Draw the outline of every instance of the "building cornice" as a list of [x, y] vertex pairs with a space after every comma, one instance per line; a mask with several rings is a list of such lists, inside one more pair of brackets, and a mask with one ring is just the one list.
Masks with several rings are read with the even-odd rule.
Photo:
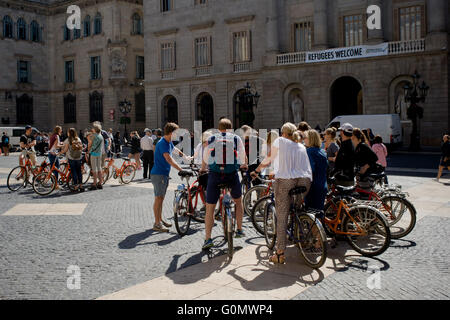
[[153, 32], [153, 34], [157, 37], [168, 35], [175, 34], [180, 30], [177, 28], [174, 28], [170, 29], [164, 30]]
[[188, 26], [187, 28], [191, 31], [199, 30], [213, 27], [215, 23], [214, 21], [210, 21], [206, 22], [198, 24]]
[[248, 15], [246, 16], [237, 17], [233, 18], [226, 19], [223, 21], [227, 24], [233, 24], [246, 22], [254, 20], [255, 16], [256, 15]]

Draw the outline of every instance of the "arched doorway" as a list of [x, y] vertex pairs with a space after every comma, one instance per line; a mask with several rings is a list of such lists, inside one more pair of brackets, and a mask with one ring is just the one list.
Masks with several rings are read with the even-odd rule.
[[362, 88], [359, 82], [354, 78], [349, 76], [345, 76], [338, 79], [334, 82], [332, 86], [330, 91], [331, 97], [331, 120], [337, 116], [342, 115], [363, 114], [363, 93]]
[[171, 122], [178, 124], [178, 103], [175, 97], [170, 95], [164, 98], [162, 102], [162, 124], [163, 126], [168, 123]]
[[252, 97], [246, 98], [245, 93], [246, 95], [246, 89], [242, 89], [235, 93], [233, 98], [234, 112], [234, 127], [239, 128], [244, 125], [248, 125], [253, 128], [254, 124], [255, 116], [253, 110], [253, 106], [254, 102]]
[[202, 121], [202, 130], [205, 131], [209, 129], [214, 128], [214, 106], [213, 99], [211, 95], [205, 92], [199, 94], [196, 100], [196, 118], [198, 121]]

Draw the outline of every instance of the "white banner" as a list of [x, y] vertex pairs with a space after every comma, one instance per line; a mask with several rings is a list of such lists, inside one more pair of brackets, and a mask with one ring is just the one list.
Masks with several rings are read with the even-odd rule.
[[370, 57], [383, 56], [388, 54], [388, 43], [384, 43], [377, 45], [364, 45], [351, 47], [339, 48], [335, 48], [319, 51], [310, 52], [306, 52], [306, 58], [305, 62], [308, 63], [335, 61], [352, 59], [365, 58]]

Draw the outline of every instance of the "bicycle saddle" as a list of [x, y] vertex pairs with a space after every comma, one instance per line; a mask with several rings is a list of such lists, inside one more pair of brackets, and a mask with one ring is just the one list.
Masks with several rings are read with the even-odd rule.
[[336, 190], [341, 194], [351, 194], [355, 192], [356, 187], [354, 186], [347, 187], [345, 186], [336, 185]]
[[187, 171], [180, 171], [178, 174], [179, 176], [184, 178], [185, 177], [191, 177], [195, 174], [193, 172]]
[[303, 186], [300, 186], [296, 187], [290, 190], [289, 193], [290, 196], [302, 194], [306, 192], [307, 190], [307, 188]]

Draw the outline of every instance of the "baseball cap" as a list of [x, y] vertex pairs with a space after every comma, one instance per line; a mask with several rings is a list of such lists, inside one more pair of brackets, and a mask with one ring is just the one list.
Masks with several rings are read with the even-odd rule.
[[343, 131], [347, 133], [352, 133], [353, 129], [353, 126], [349, 123], [345, 123], [337, 130], [342, 131]]
[[29, 125], [28, 124], [25, 128], [25, 130], [26, 130], [33, 128]]
[[144, 131], [145, 133], [149, 132], [153, 132], [148, 128], [147, 127]]

